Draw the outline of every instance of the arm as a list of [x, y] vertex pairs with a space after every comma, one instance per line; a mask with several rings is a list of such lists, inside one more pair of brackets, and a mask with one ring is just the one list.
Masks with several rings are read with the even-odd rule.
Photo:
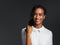
[[27, 26], [26, 29], [26, 45], [32, 45], [32, 44], [31, 40], [30, 35], [32, 31], [32, 27], [31, 26]]
[[32, 45], [31, 41], [30, 34], [27, 33], [26, 36], [26, 45]]

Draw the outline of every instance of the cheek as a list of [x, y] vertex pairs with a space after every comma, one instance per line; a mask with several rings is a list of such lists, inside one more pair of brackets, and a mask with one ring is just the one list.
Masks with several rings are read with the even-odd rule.
[[42, 19], [46, 18], [43, 16], [38, 17], [41, 19]]
[[38, 17], [41, 19], [43, 19], [43, 16]]

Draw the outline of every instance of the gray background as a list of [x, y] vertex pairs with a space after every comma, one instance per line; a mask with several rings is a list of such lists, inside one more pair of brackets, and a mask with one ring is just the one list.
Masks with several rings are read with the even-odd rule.
[[29, 18], [32, 7], [36, 4], [42, 4], [46, 6], [47, 10], [47, 15], [46, 19], [44, 23], [44, 26], [52, 31], [54, 36], [53, 35], [54, 40], [53, 38], [54, 44], [55, 45], [60, 45], [60, 34], [59, 36], [60, 32], [60, 1], [58, 0], [0, 0], [0, 45], [21, 45], [21, 36], [20, 32], [21, 34], [21, 29], [27, 25]]

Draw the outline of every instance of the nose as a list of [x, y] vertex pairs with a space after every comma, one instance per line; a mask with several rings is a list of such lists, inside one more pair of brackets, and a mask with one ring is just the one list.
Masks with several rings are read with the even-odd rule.
[[39, 15], [36, 15], [36, 18], [39, 18]]

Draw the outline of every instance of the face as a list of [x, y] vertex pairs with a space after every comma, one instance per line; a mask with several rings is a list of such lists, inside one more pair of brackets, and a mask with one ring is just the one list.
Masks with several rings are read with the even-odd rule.
[[45, 19], [44, 10], [41, 8], [37, 8], [34, 13], [33, 19], [35, 24], [37, 25], [42, 24], [44, 19]]

